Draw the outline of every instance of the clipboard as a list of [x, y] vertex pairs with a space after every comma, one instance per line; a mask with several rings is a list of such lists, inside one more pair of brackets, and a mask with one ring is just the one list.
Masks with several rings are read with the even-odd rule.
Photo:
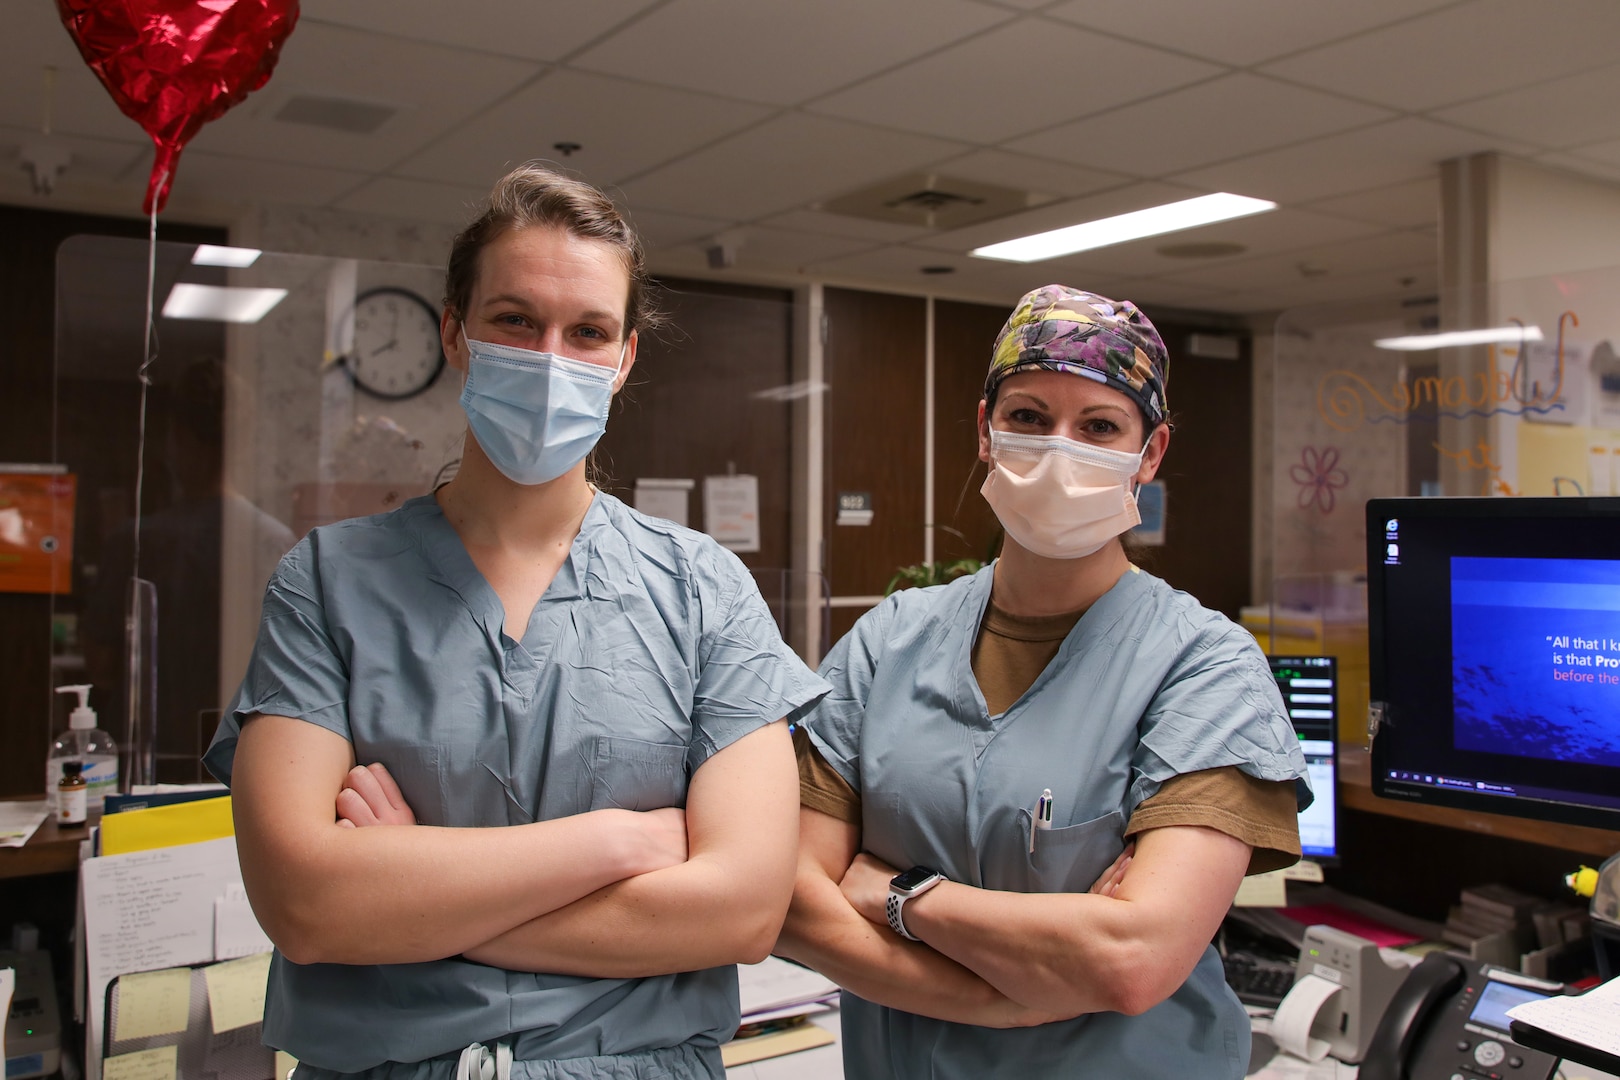
[[1576, 1042], [1520, 1020], [1510, 1019], [1510, 1034], [1515, 1041], [1528, 1048], [1542, 1051], [1576, 1063], [1620, 1075], [1620, 1056], [1616, 1056], [1599, 1049]]

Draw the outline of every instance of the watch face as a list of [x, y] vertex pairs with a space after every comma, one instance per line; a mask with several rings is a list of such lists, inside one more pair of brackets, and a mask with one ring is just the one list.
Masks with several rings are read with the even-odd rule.
[[895, 876], [891, 881], [891, 888], [903, 892], [908, 892], [937, 875], [937, 871], [926, 867], [914, 867]]
[[444, 365], [438, 314], [424, 298], [399, 287], [383, 287], [367, 291], [357, 298], [353, 311], [353, 348], [343, 360], [357, 386], [378, 397], [389, 399], [407, 398], [428, 388], [436, 380]]

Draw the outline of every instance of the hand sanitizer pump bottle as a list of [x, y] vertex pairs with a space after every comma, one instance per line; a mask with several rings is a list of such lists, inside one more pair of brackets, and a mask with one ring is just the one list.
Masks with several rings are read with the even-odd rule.
[[118, 759], [116, 747], [109, 734], [97, 727], [97, 714], [88, 706], [89, 684], [58, 686], [56, 693], [78, 693], [78, 706], [71, 712], [69, 729], [54, 740], [46, 765], [45, 785], [47, 808], [54, 813], [57, 808], [57, 796], [66, 761], [81, 765], [80, 774], [86, 785], [86, 805], [89, 812], [98, 813], [103, 809], [105, 797], [117, 791]]

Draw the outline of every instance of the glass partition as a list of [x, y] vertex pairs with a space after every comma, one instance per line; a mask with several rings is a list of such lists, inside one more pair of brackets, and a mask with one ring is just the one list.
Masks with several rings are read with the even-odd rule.
[[[58, 255], [53, 457], [76, 492], [64, 504], [75, 519], [53, 563], [61, 584], [53, 605], [53, 686], [89, 683], [100, 723], [127, 753], [132, 721], [153, 754], [123, 761], [124, 779], [189, 782], [202, 778], [197, 760], [239, 682], [256, 635], [263, 587], [282, 555], [316, 524], [392, 509], [454, 475], [465, 429], [458, 376], [444, 366], [437, 339], [442, 267], [157, 244], [154, 292], [156, 346], [142, 438], [140, 405], [148, 247], [144, 241], [83, 236], [66, 241]], [[665, 297], [676, 329], [644, 341], [631, 393], [616, 406], [603, 447], [602, 485], [634, 505], [641, 487], [669, 498], [671, 477], [692, 489], [687, 524], [703, 528], [704, 478], [732, 474], [758, 477], [759, 541], [740, 557], [777, 586], [787, 573], [790, 455], [789, 401], [772, 392], [789, 384], [792, 313], [789, 295], [735, 297], [671, 290]], [[54, 704], [53, 732], [67, 727], [68, 694]], [[133, 609], [128, 594], [138, 577], [146, 603]], [[129, 668], [133, 643], [141, 662]]]
[[1273, 654], [1324, 654], [1338, 656], [1341, 682], [1340, 737], [1349, 744], [1364, 745], [1367, 699], [1366, 500], [1384, 496], [1612, 495], [1620, 489], [1620, 268], [1502, 283], [1471, 292], [1294, 309], [1278, 318], [1275, 341], [1270, 604], [1246, 612], [1245, 619]]

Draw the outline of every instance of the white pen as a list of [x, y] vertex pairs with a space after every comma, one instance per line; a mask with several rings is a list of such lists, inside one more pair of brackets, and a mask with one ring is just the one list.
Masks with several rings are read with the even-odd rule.
[[1031, 856], [1035, 852], [1037, 831], [1051, 828], [1051, 804], [1052, 798], [1050, 789], [1045, 789], [1039, 798], [1032, 816], [1032, 825], [1029, 836], [1028, 846]]

